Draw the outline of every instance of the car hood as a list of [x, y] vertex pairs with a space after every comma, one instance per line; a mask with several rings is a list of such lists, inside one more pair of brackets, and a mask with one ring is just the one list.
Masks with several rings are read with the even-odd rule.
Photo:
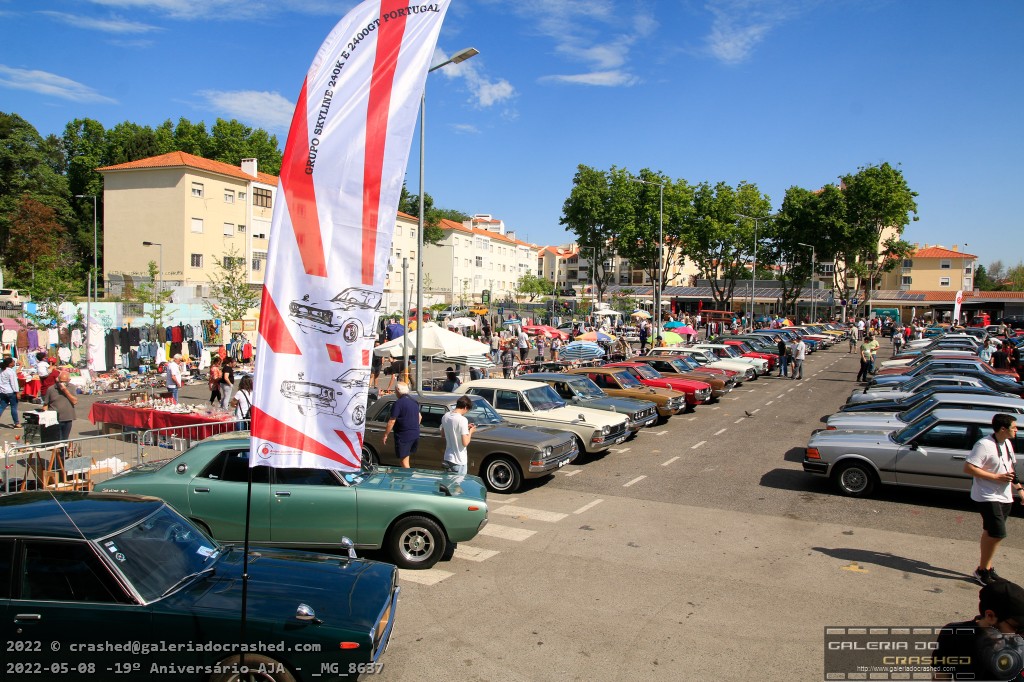
[[[293, 623], [297, 629], [304, 626], [294, 619], [297, 605], [304, 603], [313, 608], [318, 618], [325, 622], [319, 627], [332, 626], [369, 634], [390, 599], [397, 571], [393, 565], [364, 559], [350, 559], [317, 553], [255, 547], [250, 549], [248, 565], [248, 617], [258, 621], [269, 621], [275, 625]], [[207, 610], [221, 617], [238, 611], [241, 602], [242, 580], [242, 548], [238, 546], [216, 565], [216, 572], [167, 597], [167, 607], [191, 611], [198, 615]]]
[[836, 430], [859, 431], [889, 431], [898, 429], [908, 425], [896, 417], [897, 413], [868, 412], [864, 413], [841, 413], [831, 416], [828, 420], [828, 426]]
[[710, 385], [714, 389], [721, 389], [725, 387], [727, 378], [718, 378], [725, 375], [712, 374], [711, 372], [699, 372], [693, 371], [688, 373], [661, 372], [663, 377], [671, 379], [687, 379]]
[[[539, 419], [551, 420], [562, 422], [571, 422], [577, 420], [578, 416], [582, 414], [588, 424], [600, 426], [614, 426], [627, 420], [625, 415], [577, 405], [567, 405], [566, 407], [534, 412]], [[528, 418], [530, 413], [518, 413]]]
[[891, 431], [859, 431], [844, 429], [836, 430], [822, 430], [812, 434], [807, 447], [822, 448], [834, 448], [839, 447], [848, 452], [858, 452], [859, 447], [872, 447], [882, 445], [892, 445], [893, 441], [889, 437]]
[[453, 497], [461, 497], [486, 501], [486, 491], [482, 481], [474, 476], [466, 476], [397, 467], [380, 467], [375, 471], [364, 476], [359, 486], [359, 490], [385, 490], [400, 493], [434, 495], [446, 495], [440, 487], [445, 486]]
[[634, 398], [622, 397], [607, 397], [591, 399], [581, 400], [577, 403], [570, 403], [570, 407], [574, 405], [584, 407], [620, 413], [629, 415], [652, 407], [653, 400], [651, 401]]
[[490, 424], [478, 426], [473, 435], [473, 443], [514, 443], [522, 446], [533, 445], [539, 448], [561, 444], [567, 437], [566, 432], [548, 428], [514, 424], [509, 422], [495, 425]]

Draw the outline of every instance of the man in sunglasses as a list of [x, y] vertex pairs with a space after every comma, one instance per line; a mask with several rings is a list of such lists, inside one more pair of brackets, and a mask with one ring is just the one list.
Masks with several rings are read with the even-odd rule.
[[937, 647], [932, 653], [935, 675], [934, 679], [989, 681], [1020, 680], [1024, 664], [1024, 639], [1020, 636], [1024, 629], [1024, 588], [1007, 580], [999, 579], [982, 587], [979, 593], [979, 616], [969, 621], [949, 623], [943, 627], [937, 639]]

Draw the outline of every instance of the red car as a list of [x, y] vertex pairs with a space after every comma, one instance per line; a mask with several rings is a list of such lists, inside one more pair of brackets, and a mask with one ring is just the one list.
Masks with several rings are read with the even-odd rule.
[[619, 362], [603, 365], [607, 367], [624, 367], [644, 385], [657, 388], [667, 388], [685, 393], [687, 404], [693, 406], [702, 404], [710, 400], [712, 396], [711, 386], [707, 383], [689, 379], [665, 377], [649, 365], [641, 362]]
[[677, 352], [673, 352], [673, 348], [658, 348], [648, 351], [646, 357], [667, 358], [678, 359], [685, 363], [689, 367], [690, 371], [704, 373], [721, 379], [724, 381], [732, 380], [734, 385], [742, 384], [743, 378], [740, 372], [733, 370], [726, 369], [701, 365], [694, 359], [689, 354]]
[[763, 359], [768, 361], [769, 372], [773, 370], [777, 364], [778, 360], [777, 354], [772, 354], [760, 352], [753, 350], [747, 343], [742, 340], [736, 339], [731, 339], [724, 337], [721, 342], [726, 345], [735, 346], [739, 349], [743, 357]]

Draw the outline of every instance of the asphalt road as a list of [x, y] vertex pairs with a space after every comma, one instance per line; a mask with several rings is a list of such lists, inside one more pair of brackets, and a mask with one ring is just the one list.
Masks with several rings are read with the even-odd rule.
[[[965, 495], [892, 489], [865, 500], [839, 497], [827, 482], [803, 474], [802, 451], [812, 430], [841, 405], [853, 388], [858, 362], [845, 345], [809, 357], [803, 382], [769, 377], [745, 385], [717, 405], [698, 407], [695, 413], [673, 417], [666, 426], [649, 429], [600, 458], [572, 465], [512, 496], [490, 495], [491, 518], [485, 532], [429, 571], [402, 571], [402, 594], [394, 636], [376, 680], [468, 680], [822, 680], [824, 626], [939, 625], [976, 614], [978, 587], [967, 577], [976, 565], [980, 522]], [[1016, 516], [995, 562], [1002, 576], [1023, 579], [1024, 523]]]

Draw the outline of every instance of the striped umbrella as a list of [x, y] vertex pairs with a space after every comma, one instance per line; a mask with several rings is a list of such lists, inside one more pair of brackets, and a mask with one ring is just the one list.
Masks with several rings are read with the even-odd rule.
[[488, 369], [497, 367], [490, 359], [483, 355], [437, 355], [432, 358], [432, 361], [444, 364], [463, 365], [469, 367], [474, 367]]
[[559, 360], [592, 360], [604, 357], [605, 351], [596, 343], [584, 341], [574, 341], [563, 347], [559, 352]]
[[595, 330], [576, 336], [576, 340], [581, 341], [592, 341], [590, 342], [598, 341], [608, 343], [614, 342], [617, 338], [604, 332]]

